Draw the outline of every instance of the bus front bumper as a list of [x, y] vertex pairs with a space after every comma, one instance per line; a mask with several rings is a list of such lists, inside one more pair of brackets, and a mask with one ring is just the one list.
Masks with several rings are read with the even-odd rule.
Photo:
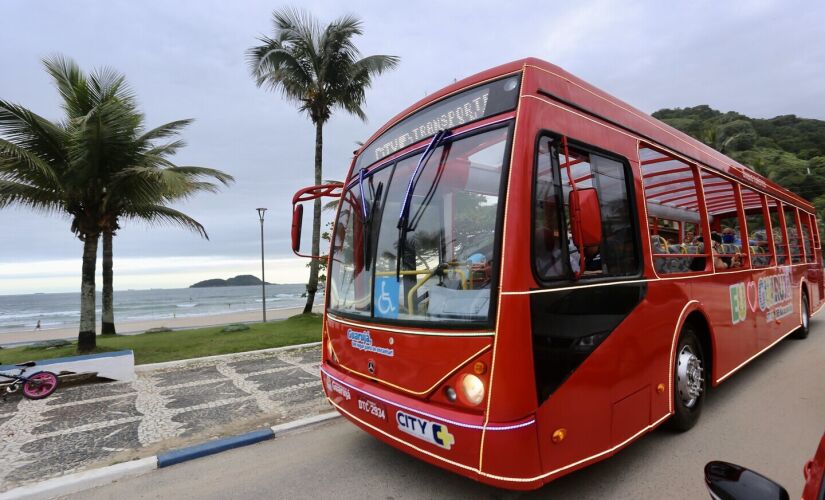
[[537, 459], [525, 461], [525, 457], [536, 456], [536, 425], [534, 416], [516, 422], [500, 423], [484, 422], [484, 416], [449, 410], [387, 389], [346, 374], [325, 362], [321, 368], [321, 378], [325, 394], [330, 403], [345, 417], [373, 436], [398, 449], [429, 463], [488, 484], [509, 489], [528, 490], [537, 488], [544, 483], [539, 473], [540, 465]]

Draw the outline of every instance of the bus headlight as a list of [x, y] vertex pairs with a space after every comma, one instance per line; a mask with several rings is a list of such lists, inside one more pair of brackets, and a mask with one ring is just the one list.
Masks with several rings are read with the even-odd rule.
[[474, 406], [481, 404], [485, 394], [485, 389], [483, 381], [478, 376], [471, 374], [467, 374], [462, 377], [459, 385], [464, 401]]
[[327, 346], [327, 352], [329, 356], [329, 357], [332, 361], [337, 363], [337, 360], [334, 351], [333, 351], [331, 339], [329, 339], [328, 338], [326, 348]]

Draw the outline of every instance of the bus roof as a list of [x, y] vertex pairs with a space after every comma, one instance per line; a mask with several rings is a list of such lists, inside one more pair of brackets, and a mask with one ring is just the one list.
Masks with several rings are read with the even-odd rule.
[[601, 90], [555, 65], [536, 58], [526, 58], [495, 67], [468, 77], [444, 88], [422, 99], [395, 116], [371, 136], [357, 152], [359, 154], [386, 130], [407, 116], [436, 101], [474, 85], [520, 71], [535, 72], [533, 81], [538, 83], [538, 87], [521, 89], [522, 95], [530, 94], [552, 99], [625, 129], [654, 146], [663, 147], [681, 155], [694, 162], [703, 164], [782, 200], [793, 204], [813, 213], [815, 208], [804, 199], [721, 153], [680, 131]]

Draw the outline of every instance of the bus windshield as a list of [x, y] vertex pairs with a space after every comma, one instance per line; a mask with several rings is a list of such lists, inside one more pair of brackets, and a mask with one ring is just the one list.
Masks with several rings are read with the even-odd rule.
[[[355, 176], [343, 195], [332, 239], [329, 311], [359, 318], [373, 318], [398, 322], [428, 322], [451, 323], [466, 327], [470, 324], [486, 324], [490, 316], [492, 277], [496, 275], [497, 263], [495, 236], [497, 228], [502, 174], [508, 152], [506, 147], [510, 126], [500, 126], [493, 129], [459, 135], [440, 141], [428, 161], [421, 162], [422, 149], [411, 155]], [[405, 224], [398, 223], [405, 198], [409, 205]], [[416, 183], [409, 182], [420, 162]]]

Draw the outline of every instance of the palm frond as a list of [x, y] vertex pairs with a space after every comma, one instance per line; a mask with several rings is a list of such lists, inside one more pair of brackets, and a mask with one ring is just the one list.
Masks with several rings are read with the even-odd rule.
[[47, 72], [51, 75], [63, 101], [62, 106], [69, 118], [85, 115], [92, 106], [86, 77], [77, 64], [72, 60], [59, 55], [55, 55], [42, 60]]
[[363, 73], [365, 73], [370, 76], [376, 76], [397, 67], [400, 62], [400, 57], [388, 55], [371, 55], [356, 61], [353, 65], [353, 74], [357, 75]]
[[204, 226], [191, 217], [177, 210], [161, 205], [143, 205], [141, 206], [133, 206], [123, 211], [122, 216], [128, 219], [137, 219], [142, 220], [151, 225], [176, 225], [197, 233], [204, 238], [208, 240], [209, 238]]
[[61, 212], [64, 207], [62, 200], [61, 193], [22, 183], [0, 179], [0, 208], [17, 205], [50, 215]]
[[40, 156], [62, 162], [66, 160], [66, 152], [64, 146], [67, 136], [67, 132], [64, 126], [52, 122], [40, 116], [24, 107], [0, 100], [0, 135], [22, 148], [35, 152]]
[[161, 125], [146, 132], [137, 139], [141, 142], [146, 142], [159, 139], [163, 139], [177, 135], [182, 129], [191, 124], [195, 120], [191, 119], [185, 119], [181, 120], [178, 120]]
[[168, 168], [171, 171], [192, 176], [203, 177], [210, 177], [215, 179], [224, 185], [227, 186], [236, 180], [229, 174], [213, 168], [192, 166], [176, 166]]
[[32, 183], [38, 183], [53, 189], [59, 186], [58, 174], [50, 163], [38, 156], [30, 150], [26, 149], [4, 139], [0, 139], [0, 178], [9, 179]]

